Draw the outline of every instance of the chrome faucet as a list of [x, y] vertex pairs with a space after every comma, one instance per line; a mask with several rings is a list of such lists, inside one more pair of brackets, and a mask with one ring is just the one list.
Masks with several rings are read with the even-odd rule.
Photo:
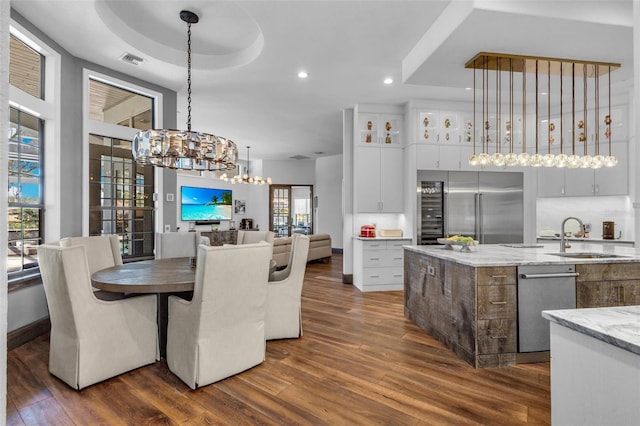
[[565, 251], [566, 253], [566, 248], [570, 248], [571, 247], [569, 243], [565, 241], [565, 225], [568, 220], [572, 219], [576, 220], [579, 224], [580, 226], [580, 230], [583, 230], [584, 228], [583, 222], [578, 218], [576, 217], [568, 217], [563, 220], [561, 227], [560, 246], [560, 252], [564, 253]]

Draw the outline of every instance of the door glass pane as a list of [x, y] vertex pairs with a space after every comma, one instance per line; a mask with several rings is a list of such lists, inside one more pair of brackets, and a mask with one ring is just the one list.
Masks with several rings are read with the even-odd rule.
[[90, 135], [89, 169], [90, 189], [90, 235], [98, 235], [115, 234], [119, 235], [122, 255], [126, 258], [153, 256], [154, 235], [153, 194], [154, 188], [153, 167], [135, 164], [131, 154], [130, 142], [96, 135]]
[[290, 235], [290, 223], [289, 219], [290, 205], [290, 191], [289, 187], [272, 185], [272, 217], [271, 221], [272, 229], [276, 237], [286, 237]]
[[299, 233], [307, 235], [312, 233], [312, 211], [311, 186], [292, 186], [293, 209], [292, 213], [293, 223], [293, 233]]
[[308, 185], [271, 185], [270, 212], [271, 216], [270, 229], [274, 232], [276, 237], [287, 237], [292, 235], [292, 233], [299, 233], [308, 235], [313, 233], [313, 208], [312, 204], [313, 196], [313, 187]]

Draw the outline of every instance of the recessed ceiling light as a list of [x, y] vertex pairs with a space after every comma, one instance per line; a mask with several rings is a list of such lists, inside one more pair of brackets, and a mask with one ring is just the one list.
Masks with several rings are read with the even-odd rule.
[[467, 87], [466, 86], [465, 90], [469, 91], [473, 89], [471, 87]]
[[308, 77], [308, 73], [305, 71], [299, 71], [301, 72], [297, 72], [299, 73], [297, 74], [299, 78], [304, 79]]
[[384, 82], [384, 84], [388, 85], [393, 83], [393, 79], [389, 77], [388, 77], [386, 78], [385, 78], [383, 82]]

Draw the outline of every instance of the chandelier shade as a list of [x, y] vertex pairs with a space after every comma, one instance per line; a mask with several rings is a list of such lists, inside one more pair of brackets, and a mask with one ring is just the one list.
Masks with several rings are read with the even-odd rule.
[[226, 182], [230, 182], [233, 184], [239, 183], [242, 184], [250, 184], [261, 185], [261, 186], [266, 184], [271, 185], [273, 180], [269, 177], [264, 178], [258, 175], [251, 176], [250, 171], [250, 155], [249, 157], [250, 146], [247, 146], [247, 169], [245, 173], [236, 175], [230, 178], [225, 174], [221, 174], [220, 179]]
[[[465, 64], [465, 68], [473, 68], [473, 129], [473, 151], [468, 164], [476, 166], [510, 166], [588, 168], [612, 167], [618, 163], [611, 150], [611, 72], [621, 64], [495, 53], [480, 52]], [[608, 91], [604, 97], [600, 91], [600, 77], [608, 77]]]
[[161, 129], [156, 129], [141, 131], [136, 134], [132, 141], [132, 154], [135, 161], [139, 164], [178, 169], [200, 171], [223, 171], [235, 169], [238, 158], [237, 145], [232, 141], [222, 137], [206, 133], [192, 131], [191, 126], [191, 24], [199, 22], [199, 17], [191, 11], [183, 10], [180, 14], [180, 18], [187, 23], [188, 29], [187, 34], [188, 82], [188, 109], [187, 130]]

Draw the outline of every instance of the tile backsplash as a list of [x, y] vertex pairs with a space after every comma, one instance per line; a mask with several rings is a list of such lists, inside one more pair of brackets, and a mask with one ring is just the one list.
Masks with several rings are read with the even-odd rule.
[[[628, 196], [602, 196], [600, 197], [573, 197], [551, 198], [538, 198], [536, 205], [536, 229], [538, 234], [543, 230], [553, 230], [559, 233], [563, 219], [570, 216], [578, 217], [582, 222], [591, 224], [591, 238], [602, 239], [602, 221], [614, 221], [616, 238], [621, 235], [621, 240], [634, 240], [634, 218], [632, 202]], [[574, 221], [566, 223], [568, 227], [571, 222], [572, 229], [577, 226]]]

